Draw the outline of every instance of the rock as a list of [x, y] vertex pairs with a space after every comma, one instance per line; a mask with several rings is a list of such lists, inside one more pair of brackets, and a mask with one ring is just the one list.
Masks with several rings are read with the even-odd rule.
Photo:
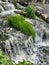
[[40, 6], [36, 6], [36, 7], [38, 11], [42, 11], [43, 13], [44, 8], [43, 8]]
[[31, 0], [18, 0], [18, 2], [20, 2], [22, 4], [28, 4], [33, 1]]
[[0, 30], [0, 41], [3, 41], [9, 38], [8, 37], [6, 34], [5, 35], [3, 30]]
[[43, 40], [47, 39], [47, 34], [45, 32], [43, 35]]
[[49, 39], [49, 30], [47, 30], [46, 33], [47, 35], [47, 39]]
[[9, 26], [8, 22], [6, 21], [8, 20], [4, 20], [2, 24], [2, 25], [4, 28]]
[[45, 5], [45, 7], [40, 6], [42, 5], [38, 6], [40, 5], [35, 5], [37, 10], [36, 13], [37, 16], [40, 17], [48, 23], [49, 23], [49, 5]]
[[46, 20], [49, 16], [49, 14], [42, 14], [43, 18], [44, 16]]

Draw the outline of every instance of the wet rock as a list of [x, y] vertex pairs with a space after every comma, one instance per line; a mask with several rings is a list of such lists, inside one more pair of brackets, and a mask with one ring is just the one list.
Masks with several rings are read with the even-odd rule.
[[8, 24], [7, 20], [4, 20], [2, 24], [2, 25], [4, 28], [9, 26], [9, 22]]
[[4, 34], [4, 31], [2, 30], [0, 30], [0, 41], [2, 41], [8, 39], [8, 36]]
[[24, 5], [28, 4], [33, 1], [31, 0], [18, 0], [18, 2]]
[[49, 38], [49, 30], [46, 30], [47, 38], [48, 40]]
[[3, 8], [0, 4], [0, 13], [5, 10]]
[[43, 39], [42, 37], [43, 40], [47, 39], [47, 36], [46, 31], [43, 35]]
[[4, 30], [0, 31], [0, 40], [4, 39], [3, 34], [4, 31], [2, 31]]

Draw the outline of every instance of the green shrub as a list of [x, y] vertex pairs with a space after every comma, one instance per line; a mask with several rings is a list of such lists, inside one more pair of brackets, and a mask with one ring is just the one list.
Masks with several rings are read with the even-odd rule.
[[35, 14], [36, 10], [34, 6], [28, 5], [25, 9], [26, 15], [28, 18], [32, 18], [35, 19], [36, 15]]
[[29, 22], [25, 21], [25, 18], [22, 16], [18, 14], [12, 16], [9, 16], [7, 19], [10, 25], [14, 27], [18, 30], [19, 30], [23, 33], [27, 35], [32, 36], [34, 39], [35, 35], [35, 31], [33, 27]]
[[8, 56], [2, 53], [2, 51], [0, 51], [0, 65], [14, 65], [12, 60], [10, 60]]

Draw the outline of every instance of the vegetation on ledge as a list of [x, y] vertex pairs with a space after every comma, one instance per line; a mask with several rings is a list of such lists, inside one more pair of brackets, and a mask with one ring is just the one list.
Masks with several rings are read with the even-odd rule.
[[27, 35], [32, 36], [34, 39], [35, 37], [35, 31], [33, 27], [29, 22], [25, 21], [25, 18], [22, 16], [18, 14], [14, 14], [16, 15], [10, 16], [8, 17], [7, 20], [8, 21], [10, 26], [12, 26], [18, 30], [19, 30], [23, 33]]
[[7, 55], [3, 54], [2, 50], [1, 52], [0, 50], [0, 65], [36, 65], [34, 64], [29, 61], [27, 61], [23, 60], [23, 62], [19, 62], [19, 64], [17, 64], [10, 59]]
[[14, 65], [12, 60], [6, 55], [1, 52], [3, 51], [0, 51], [0, 65]]
[[25, 8], [26, 16], [26, 17], [35, 19], [36, 15], [35, 16], [36, 8], [32, 5], [33, 6], [29, 5]]

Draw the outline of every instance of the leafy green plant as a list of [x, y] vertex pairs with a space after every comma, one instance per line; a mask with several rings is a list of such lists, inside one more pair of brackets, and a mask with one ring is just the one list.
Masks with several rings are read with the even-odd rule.
[[14, 65], [12, 60], [10, 60], [10, 58], [6, 55], [1, 52], [3, 51], [0, 51], [0, 65]]
[[26, 16], [29, 18], [31, 18], [35, 19], [36, 15], [35, 16], [36, 8], [32, 5], [33, 6], [29, 5], [25, 8]]
[[16, 28], [16, 29], [21, 31], [21, 32], [25, 34], [33, 37], [34, 39], [35, 37], [35, 31], [33, 27], [29, 22], [25, 21], [25, 18], [22, 16], [18, 14], [14, 14], [16, 15], [11, 16], [10, 15], [7, 19], [11, 27], [12, 26]]

